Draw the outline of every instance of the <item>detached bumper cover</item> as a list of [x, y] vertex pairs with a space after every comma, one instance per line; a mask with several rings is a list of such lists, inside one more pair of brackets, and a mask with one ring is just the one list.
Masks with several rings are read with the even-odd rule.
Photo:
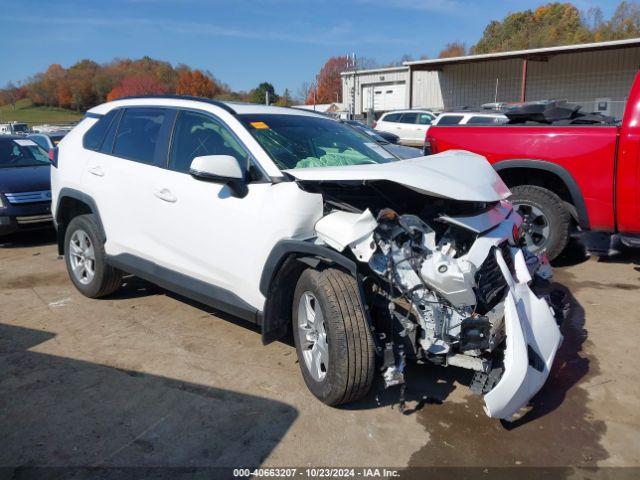
[[500, 251], [496, 251], [496, 259], [510, 288], [505, 301], [505, 322], [506, 344], [504, 363], [504, 373], [497, 385], [484, 396], [485, 411], [489, 417], [509, 419], [530, 401], [529, 400], [538, 392], [547, 379], [557, 351], [563, 340], [552, 310], [545, 300], [537, 297], [529, 288], [528, 283], [531, 279], [522, 252], [518, 251], [515, 256], [514, 263], [517, 279], [513, 277]]

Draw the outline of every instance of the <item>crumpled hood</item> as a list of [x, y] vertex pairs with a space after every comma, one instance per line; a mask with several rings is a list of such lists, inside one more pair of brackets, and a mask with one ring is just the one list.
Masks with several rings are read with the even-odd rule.
[[506, 199], [511, 193], [500, 177], [484, 157], [467, 151], [457, 150], [449, 150], [438, 154], [383, 164], [373, 164], [331, 167], [291, 169], [285, 171], [300, 181], [337, 181], [391, 181], [429, 195], [448, 198], [461, 201], [490, 202]]

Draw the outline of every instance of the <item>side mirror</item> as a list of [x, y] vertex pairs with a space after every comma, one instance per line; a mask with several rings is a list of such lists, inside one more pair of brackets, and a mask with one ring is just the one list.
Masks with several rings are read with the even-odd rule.
[[235, 196], [244, 197], [247, 192], [247, 188], [245, 184], [245, 177], [243, 169], [238, 161], [235, 157], [228, 155], [208, 155], [194, 158], [190, 166], [189, 173], [196, 179], [228, 185]]

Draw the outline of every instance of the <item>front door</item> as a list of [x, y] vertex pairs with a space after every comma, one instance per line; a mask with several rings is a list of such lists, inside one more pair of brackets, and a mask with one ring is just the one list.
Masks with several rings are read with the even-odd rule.
[[209, 155], [233, 155], [248, 171], [249, 154], [224, 123], [210, 115], [198, 112], [180, 111], [176, 120], [167, 169], [163, 169], [153, 185], [155, 215], [148, 220], [149, 236], [153, 249], [158, 252], [157, 264], [197, 282], [211, 285], [220, 290], [227, 299], [229, 293], [242, 302], [247, 302], [256, 308], [262, 308], [263, 299], [258, 288], [259, 278], [266, 256], [277, 239], [272, 236], [280, 234], [274, 226], [280, 219], [276, 218], [279, 202], [285, 198], [277, 193], [284, 188], [267, 182], [248, 182], [246, 195], [241, 198], [227, 185], [194, 178], [189, 173], [189, 168], [194, 157]]

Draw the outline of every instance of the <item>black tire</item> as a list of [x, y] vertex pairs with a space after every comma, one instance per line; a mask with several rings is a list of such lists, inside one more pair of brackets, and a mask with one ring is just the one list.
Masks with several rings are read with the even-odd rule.
[[[556, 258], [565, 248], [569, 240], [571, 224], [571, 216], [558, 195], [542, 187], [529, 185], [521, 185], [511, 189], [512, 195], [509, 199], [520, 213], [530, 212], [532, 207], [541, 211], [549, 227], [549, 233], [545, 240], [537, 244], [526, 246], [533, 252], [545, 251], [550, 260]], [[527, 231], [526, 220], [523, 224], [523, 230]]]
[[[90, 298], [99, 298], [110, 294], [117, 290], [121, 285], [122, 281], [122, 272], [107, 264], [104, 246], [99, 234], [99, 230], [94, 216], [90, 214], [73, 217], [66, 230], [64, 247], [65, 257], [65, 261], [70, 279], [78, 290], [84, 295]], [[87, 283], [82, 283], [76, 276], [73, 271], [71, 264], [71, 243], [74, 233], [78, 231], [83, 231], [89, 238], [93, 247], [95, 259], [93, 263], [94, 265], [94, 274], [92, 279]]]
[[[330, 268], [323, 270], [306, 269], [299, 278], [294, 294], [293, 311], [293, 334], [302, 375], [310, 391], [325, 404], [333, 406], [358, 400], [368, 393], [373, 382], [375, 367], [375, 352], [373, 340], [369, 327], [363, 313], [358, 286], [354, 278], [341, 270]], [[320, 382], [312, 376], [303, 357], [298, 324], [298, 308], [301, 298], [305, 292], [311, 292], [319, 304], [324, 318], [324, 328], [327, 338], [329, 358], [325, 376]]]

